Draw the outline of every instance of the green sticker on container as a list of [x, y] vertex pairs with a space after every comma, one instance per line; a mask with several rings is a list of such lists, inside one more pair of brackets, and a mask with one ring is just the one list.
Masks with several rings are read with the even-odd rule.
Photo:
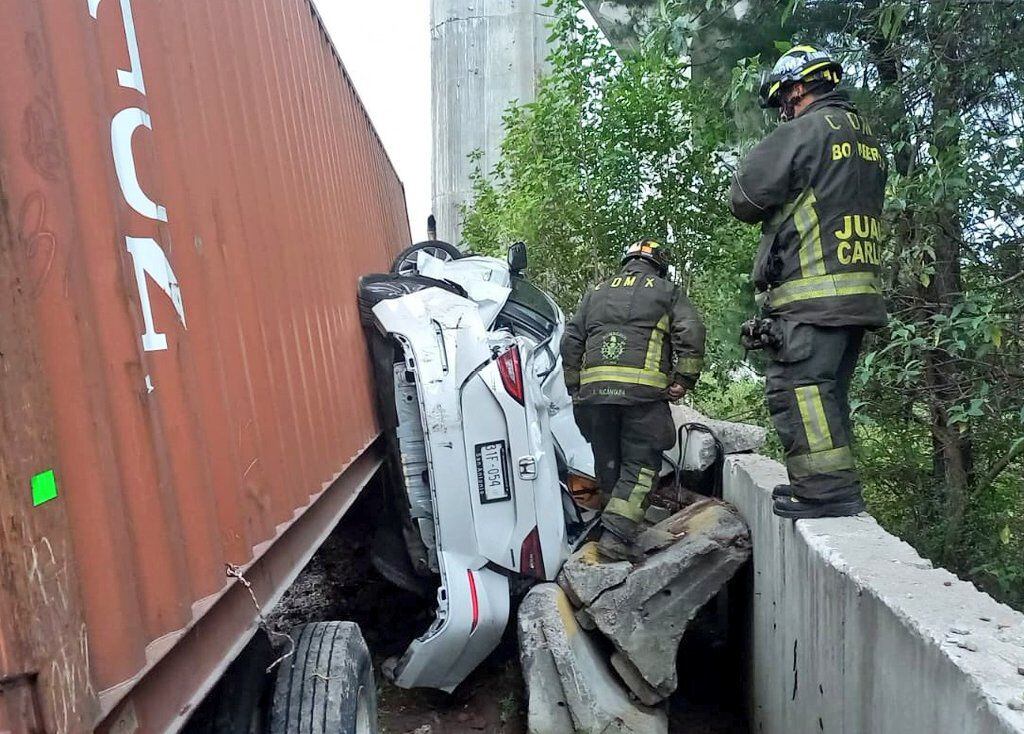
[[57, 498], [58, 494], [58, 490], [55, 475], [53, 470], [49, 470], [32, 477], [31, 482], [33, 506], [38, 506]]

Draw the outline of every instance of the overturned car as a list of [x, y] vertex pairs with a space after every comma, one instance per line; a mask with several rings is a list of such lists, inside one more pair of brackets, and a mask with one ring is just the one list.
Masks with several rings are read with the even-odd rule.
[[453, 690], [497, 645], [508, 622], [512, 596], [537, 581], [551, 580], [596, 519], [593, 458], [572, 417], [572, 404], [565, 387], [558, 350], [565, 317], [551, 298], [525, 278], [526, 248], [521, 243], [511, 246], [507, 262], [487, 256], [465, 255], [446, 242], [430, 241], [415, 245], [398, 256], [390, 273], [363, 277], [359, 290], [360, 316], [367, 329], [376, 378], [378, 407], [389, 450], [391, 526], [385, 525], [375, 544], [375, 564], [391, 581], [409, 589], [436, 594], [435, 620], [387, 671], [399, 686]]

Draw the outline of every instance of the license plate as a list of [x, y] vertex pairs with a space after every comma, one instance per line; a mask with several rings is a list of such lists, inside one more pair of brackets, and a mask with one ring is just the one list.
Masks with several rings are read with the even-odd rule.
[[475, 452], [478, 486], [481, 502], [485, 504], [511, 500], [506, 441], [498, 441], [476, 445]]

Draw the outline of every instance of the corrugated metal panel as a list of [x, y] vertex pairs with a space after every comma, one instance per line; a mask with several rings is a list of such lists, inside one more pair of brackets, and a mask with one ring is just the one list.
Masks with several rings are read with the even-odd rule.
[[[2, 340], [4, 419], [0, 471], [0, 573], [5, 574], [0, 609], [0, 681], [27, 675], [47, 731], [80, 731], [112, 708], [226, 590], [225, 564], [245, 566], [369, 444], [377, 432], [354, 292], [358, 274], [384, 269], [395, 251], [409, 242], [403, 189], [309, 0], [0, 0], [0, 68], [4, 68], [0, 129]], [[31, 634], [5, 618], [43, 605], [26, 585], [25, 573], [38, 574], [34, 593], [65, 595], [60, 618], [38, 615]], [[28, 477], [53, 467], [59, 486], [59, 498], [33, 509]], [[58, 646], [72, 687], [46, 670]], [[64, 702], [47, 701], [58, 687]]]

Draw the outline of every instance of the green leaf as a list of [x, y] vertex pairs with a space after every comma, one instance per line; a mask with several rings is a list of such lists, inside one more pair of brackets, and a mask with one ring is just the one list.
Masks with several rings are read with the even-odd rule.
[[803, 0], [788, 0], [787, 5], [781, 17], [781, 21], [783, 25], [785, 24], [797, 9]]
[[909, 5], [900, 3], [887, 5], [883, 8], [879, 15], [879, 27], [882, 32], [883, 37], [888, 41], [892, 41], [899, 32], [902, 25], [909, 11]]

